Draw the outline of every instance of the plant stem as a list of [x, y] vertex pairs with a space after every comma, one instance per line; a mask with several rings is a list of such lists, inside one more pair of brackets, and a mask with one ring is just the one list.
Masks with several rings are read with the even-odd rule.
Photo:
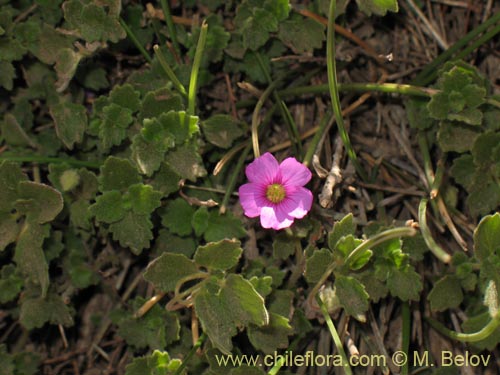
[[200, 29], [200, 33], [193, 62], [190, 79], [189, 89], [188, 96], [188, 107], [187, 114], [191, 116], [195, 115], [196, 96], [198, 75], [200, 67], [207, 36], [208, 26], [204, 20]]
[[430, 231], [427, 224], [426, 217], [426, 210], [428, 199], [424, 197], [420, 202], [418, 211], [419, 217], [419, 223], [422, 234], [425, 242], [431, 251], [438, 259], [447, 264], [451, 261], [451, 256], [442, 249], [434, 240]]
[[[288, 133], [293, 145], [295, 154], [299, 159], [301, 156], [301, 141], [299, 132], [295, 123], [285, 103], [281, 99], [279, 94], [276, 90], [273, 92], [273, 96], [276, 103], [278, 103], [280, 109], [281, 115], [287, 126]], [[257, 51], [255, 54], [262, 71], [266, 78], [268, 85], [272, 83], [271, 77], [265, 66], [261, 56]]]
[[84, 167], [92, 169], [99, 169], [103, 162], [80, 161], [82, 160], [61, 158], [55, 157], [31, 156], [8, 156], [4, 155], [0, 157], [0, 161], [8, 161], [24, 163], [24, 162], [29, 163], [40, 163], [44, 164], [49, 163], [53, 163], [57, 164], [66, 163], [69, 165], [77, 167]]
[[325, 132], [329, 127], [328, 125], [335, 119], [332, 116], [331, 112], [327, 112], [321, 120], [319, 126], [319, 127], [310, 143], [309, 142], [309, 147], [303, 160], [303, 164], [306, 166], [310, 165], [319, 143]]
[[349, 365], [349, 363], [340, 338], [333, 322], [328, 311], [326, 306], [318, 294], [316, 300], [320, 308], [324, 318], [326, 322], [335, 345], [342, 360], [343, 366], [344, 371], [346, 375], [352, 375], [352, 371]]
[[251, 131], [253, 151], [254, 151], [254, 157], [256, 158], [260, 156], [260, 152], [258, 136], [259, 118], [259, 113], [265, 102], [280, 81], [281, 80], [276, 80], [269, 85], [267, 89], [263, 92], [256, 105], [255, 106], [252, 117]]
[[168, 77], [179, 92], [185, 97], [187, 96], [187, 93], [185, 88], [179, 80], [173, 71], [170, 67], [163, 54], [159, 46], [158, 45], [154, 45], [153, 49], [157, 58]]
[[[409, 303], [407, 302], [403, 302], [402, 309], [402, 342], [401, 349], [408, 357], [409, 348], [410, 344], [411, 328], [411, 317]], [[408, 361], [405, 361], [401, 369], [401, 375], [408, 375], [409, 366]]]
[[392, 228], [379, 233], [372, 237], [368, 239], [356, 247], [346, 258], [344, 263], [347, 268], [367, 250], [379, 244], [394, 238], [405, 237], [410, 236], [414, 236], [417, 232], [414, 228], [410, 227], [401, 227], [397, 228]]
[[426, 321], [435, 329], [442, 334], [452, 339], [462, 342], [477, 342], [488, 338], [500, 325], [500, 317], [498, 314], [487, 323], [480, 331], [473, 333], [460, 333], [449, 329], [442, 325], [442, 324], [431, 318], [426, 318]]
[[186, 364], [189, 360], [203, 344], [207, 337], [207, 336], [204, 331], [192, 347], [188, 353], [184, 358], [181, 364], [177, 369], [174, 374], [175, 375], [180, 375], [186, 366]]
[[336, 73], [335, 50], [335, 42], [334, 37], [335, 33], [334, 24], [335, 17], [336, 1], [330, 1], [327, 35], [327, 66], [329, 87], [332, 105], [339, 133], [344, 145], [346, 152], [357, 172], [364, 181], [367, 182], [368, 177], [358, 160], [355, 152], [353, 148], [344, 124], [342, 115], [338, 89]]
[[120, 24], [123, 28], [126, 31], [127, 35], [134, 44], [136, 47], [144, 57], [149, 64], [153, 64], [153, 61], [149, 54], [144, 48], [139, 41], [135, 35], [122, 18], [119, 19]]
[[173, 22], [169, 5], [166, 0], [160, 0], [161, 5], [163, 12], [165, 21], [167, 25], [172, 43], [177, 56], [181, 56], [181, 52], [177, 38], [176, 33], [175, 26]]

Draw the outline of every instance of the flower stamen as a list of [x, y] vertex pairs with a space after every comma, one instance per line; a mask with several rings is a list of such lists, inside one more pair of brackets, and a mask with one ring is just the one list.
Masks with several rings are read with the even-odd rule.
[[271, 202], [275, 204], [277, 204], [281, 202], [285, 199], [286, 195], [286, 193], [285, 189], [281, 184], [275, 183], [270, 185], [269, 185], [266, 190], [266, 198]]

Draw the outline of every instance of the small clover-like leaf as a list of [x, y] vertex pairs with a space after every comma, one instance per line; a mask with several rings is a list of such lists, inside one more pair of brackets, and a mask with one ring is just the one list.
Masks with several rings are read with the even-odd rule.
[[293, 329], [290, 325], [289, 320], [285, 317], [274, 313], [270, 313], [269, 325], [260, 327], [250, 326], [248, 330], [248, 336], [250, 341], [255, 348], [261, 350], [265, 353], [271, 353], [276, 352], [277, 349], [287, 348], [289, 344], [288, 336], [293, 334]]
[[169, 229], [173, 233], [183, 236], [191, 234], [192, 230], [191, 221], [195, 211], [195, 209], [191, 206], [182, 198], [177, 198], [177, 199], [169, 201], [167, 203], [164, 210], [161, 215], [162, 219], [162, 225]]
[[44, 298], [27, 298], [21, 301], [20, 317], [19, 318], [21, 323], [26, 329], [31, 330], [35, 328], [41, 328], [46, 323], [65, 326], [66, 327], [72, 326], [74, 322], [69, 309], [60, 296], [51, 293]]
[[490, 255], [500, 254], [500, 213], [496, 213], [492, 215], [485, 216], [479, 223], [474, 232], [474, 248], [475, 256], [481, 261], [487, 260]]
[[13, 264], [9, 264], [2, 267], [0, 271], [0, 303], [5, 303], [10, 301], [14, 299], [18, 295], [22, 288], [24, 284], [22, 277], [18, 273], [16, 268]]
[[321, 249], [313, 252], [313, 253], [306, 261], [305, 275], [306, 279], [309, 283], [315, 283], [319, 281], [330, 265], [333, 260], [333, 256], [330, 250], [326, 249]]
[[202, 130], [207, 140], [211, 143], [222, 148], [228, 148], [233, 144], [234, 140], [242, 136], [244, 133], [241, 122], [236, 120], [231, 116], [222, 114], [218, 114], [209, 118], [201, 123]]
[[225, 239], [242, 238], [246, 236], [247, 234], [240, 219], [237, 218], [229, 211], [222, 215], [218, 210], [210, 210], [209, 215], [208, 226], [204, 233], [204, 237], [207, 242], [213, 242]]
[[194, 182], [197, 178], [206, 176], [207, 172], [203, 165], [203, 163], [200, 155], [193, 145], [185, 145], [168, 152], [166, 158], [166, 162], [174, 172], [175, 172], [183, 178], [187, 179]]
[[10, 212], [13, 206], [13, 204], [17, 199], [19, 197], [18, 188], [19, 183], [27, 180], [27, 176], [22, 173], [21, 169], [18, 164], [11, 162], [7, 161], [3, 161], [0, 165], [0, 212]]
[[141, 178], [136, 169], [128, 160], [110, 156], [106, 160], [104, 164], [101, 168], [101, 173], [98, 179], [99, 181], [99, 186], [101, 191], [116, 190], [125, 192], [131, 184], [132, 185], [141, 182]]
[[55, 189], [47, 185], [29, 181], [21, 181], [18, 185], [18, 199], [15, 204], [18, 211], [26, 215], [28, 219], [40, 224], [42, 224], [53, 220], [63, 208], [63, 199], [61, 193]]
[[[156, 350], [151, 354], [146, 356], [134, 358], [131, 363], [126, 366], [125, 375], [141, 375], [146, 374], [171, 375], [176, 374], [178, 369], [181, 365], [182, 361], [178, 359], [171, 359], [168, 353]], [[186, 373], [182, 372], [180, 374], [184, 375]]]
[[148, 265], [144, 275], [145, 280], [153, 284], [157, 288], [165, 292], [174, 291], [175, 288], [178, 281], [185, 277], [198, 272], [198, 269], [195, 263], [182, 254], [165, 253], [154, 260]]
[[369, 307], [369, 296], [364, 287], [359, 281], [352, 277], [340, 275], [335, 278], [335, 292], [341, 306], [345, 309], [346, 313], [356, 318], [356, 319], [364, 322], [366, 319], [364, 315]]
[[129, 210], [120, 221], [115, 222], [110, 225], [109, 229], [113, 234], [113, 238], [115, 241], [119, 241], [120, 245], [125, 247], [129, 247], [133, 253], [137, 255], [141, 253], [144, 248], [149, 248], [150, 242], [153, 238], [152, 230], [153, 225], [148, 216], [135, 214]]
[[99, 130], [99, 136], [102, 144], [105, 149], [108, 149], [112, 146], [119, 145], [126, 137], [126, 130], [133, 121], [132, 111], [129, 109], [113, 103], [103, 108], [102, 114], [103, 118]]
[[234, 240], [222, 240], [218, 242], [211, 242], [204, 246], [199, 246], [195, 254], [194, 259], [197, 265], [211, 269], [215, 269], [226, 270], [233, 267], [237, 264], [240, 257], [243, 252], [240, 241]]
[[451, 152], [449, 151], [464, 153], [462, 152], [470, 151], [475, 140], [480, 135], [480, 131], [475, 127], [458, 122], [454, 122], [445, 120], [441, 122], [438, 134], [438, 143], [443, 152]]
[[331, 250], [335, 250], [338, 243], [341, 238], [350, 235], [354, 235], [356, 229], [356, 225], [353, 220], [353, 214], [348, 214], [341, 220], [335, 223], [332, 230], [328, 235], [328, 246]]
[[149, 185], [139, 184], [135, 184], [130, 186], [128, 190], [128, 198], [132, 209], [135, 213], [144, 215], [148, 215], [161, 205], [160, 198], [161, 200], [161, 193], [155, 190]]
[[50, 113], [54, 121], [56, 132], [57, 135], [68, 149], [73, 149], [74, 144], [82, 141], [85, 130], [87, 126], [87, 119], [86, 110], [83, 105], [69, 102], [63, 102], [50, 107]]
[[231, 313], [232, 321], [238, 326], [246, 326], [250, 323], [258, 326], [262, 326], [269, 323], [269, 316], [265, 306], [263, 297], [258, 294], [251, 283], [240, 275], [231, 273], [227, 277], [220, 293], [220, 297]]
[[318, 22], [311, 19], [302, 19], [297, 17], [280, 23], [279, 28], [278, 37], [284, 44], [288, 46], [297, 54], [312, 53], [314, 49], [321, 47], [325, 39], [324, 26]]
[[295, 253], [295, 250], [297, 246], [297, 239], [290, 236], [285, 233], [279, 233], [275, 238], [273, 242], [273, 258], [278, 259], [286, 259]]
[[126, 211], [123, 206], [122, 201], [122, 194], [116, 190], [106, 191], [101, 195], [96, 198], [96, 203], [92, 205], [89, 209], [91, 214], [95, 216], [98, 221], [106, 223], [112, 223], [120, 220], [124, 218]]
[[380, 16], [384, 16], [388, 11], [394, 12], [398, 12], [398, 4], [397, 0], [356, 0], [357, 3], [361, 11], [362, 11], [369, 16], [375, 14]]
[[131, 84], [127, 84], [123, 85], [114, 87], [109, 96], [109, 102], [116, 104], [124, 108], [128, 108], [133, 113], [139, 110], [141, 105], [140, 98], [140, 93], [134, 89]]
[[398, 297], [403, 301], [414, 300], [419, 300], [419, 294], [423, 287], [420, 274], [416, 273], [413, 267], [409, 264], [401, 268], [391, 268], [387, 278], [387, 285], [392, 295]]
[[431, 310], [436, 311], [443, 311], [449, 309], [458, 307], [463, 302], [463, 294], [459, 279], [453, 275], [446, 275], [435, 283], [427, 298], [429, 299]]

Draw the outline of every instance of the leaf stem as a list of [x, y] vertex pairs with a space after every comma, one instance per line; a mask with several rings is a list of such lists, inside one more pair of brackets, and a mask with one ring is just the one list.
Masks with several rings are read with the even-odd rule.
[[461, 333], [451, 330], [447, 328], [437, 321], [429, 317], [425, 318], [428, 323], [435, 329], [442, 334], [452, 339], [462, 342], [477, 342], [488, 338], [500, 325], [500, 317], [498, 313], [494, 318], [493, 318], [480, 330], [476, 332], [472, 333]]
[[349, 136], [345, 127], [342, 116], [338, 88], [336, 72], [335, 51], [335, 42], [334, 38], [335, 34], [335, 17], [336, 1], [330, 1], [327, 34], [327, 67], [329, 87], [332, 105], [339, 133], [345, 148], [347, 154], [360, 177], [366, 182], [368, 180], [368, 176], [358, 160], [355, 152], [350, 141]]
[[166, 0], [160, 0], [161, 5], [164, 16], [165, 21], [167, 25], [172, 43], [177, 56], [181, 56], [181, 52], [177, 38], [174, 22], [173, 22], [171, 13], [169, 5]]
[[394, 238], [414, 236], [417, 232], [414, 228], [410, 227], [400, 227], [396, 228], [392, 228], [379, 233], [372, 237], [368, 239], [356, 247], [346, 258], [344, 263], [347, 268], [367, 250], [379, 244]]
[[[281, 115], [287, 126], [288, 133], [293, 145], [295, 153], [299, 159], [301, 156], [301, 140], [299, 132], [297, 127], [284, 101], [280, 97], [279, 92], [275, 90], [273, 93], [273, 96], [276, 103], [278, 103]], [[258, 62], [262, 71], [266, 78], [268, 84], [272, 84], [272, 79], [268, 71], [265, 66], [261, 55], [257, 51], [255, 54]]]
[[[410, 345], [411, 327], [411, 317], [409, 303], [407, 302], [403, 302], [402, 309], [402, 341], [401, 350], [408, 356], [409, 349]], [[408, 361], [405, 361], [401, 369], [401, 375], [407, 375], [409, 370], [409, 366]]]
[[141, 44], [135, 35], [122, 18], [119, 19], [120, 24], [123, 28], [126, 31], [127, 35], [136, 47], [144, 57], [149, 64], [153, 64], [153, 61], [149, 54]]
[[188, 353], [184, 358], [181, 364], [174, 373], [174, 375], [180, 375], [186, 366], [187, 363], [190, 359], [202, 345], [206, 339], [207, 337], [206, 333], [204, 331], [200, 336], [196, 342], [192, 347]]
[[206, 41], [208, 28], [208, 24], [204, 21], [203, 22], [200, 29], [200, 33], [193, 62], [190, 79], [188, 97], [188, 109], [187, 114], [191, 116], [195, 115], [196, 96], [198, 76], [200, 68]]
[[315, 134], [309, 145], [308, 149], [302, 163], [306, 166], [309, 166], [315, 153], [319, 143], [323, 136], [325, 132], [329, 127], [328, 125], [334, 121], [332, 113], [328, 111], [321, 120], [318, 129]]
[[343, 368], [346, 375], [352, 375], [352, 371], [349, 365], [349, 361], [345, 352], [339, 335], [332, 320], [325, 304], [319, 295], [316, 295], [316, 300], [320, 308], [324, 318], [326, 322], [335, 345], [337, 349], [340, 356], [341, 356]]
[[53, 163], [57, 164], [66, 163], [69, 165], [77, 167], [84, 167], [92, 169], [99, 169], [102, 164], [102, 162], [83, 161], [74, 159], [54, 157], [32, 156], [12, 156], [4, 155], [0, 157], [0, 161], [4, 160], [9, 161], [23, 163], [40, 163], [44, 164]]
[[157, 58], [168, 77], [179, 92], [185, 97], [187, 97], [187, 93], [185, 88], [179, 80], [173, 71], [170, 67], [163, 54], [160, 47], [158, 45], [154, 45], [153, 49]]
[[427, 198], [424, 198], [420, 201], [418, 213], [419, 219], [419, 226], [425, 242], [433, 254], [440, 260], [447, 265], [451, 260], [451, 256], [446, 252], [437, 244], [433, 238], [429, 228], [427, 224], [426, 215], [426, 211], [428, 200]]

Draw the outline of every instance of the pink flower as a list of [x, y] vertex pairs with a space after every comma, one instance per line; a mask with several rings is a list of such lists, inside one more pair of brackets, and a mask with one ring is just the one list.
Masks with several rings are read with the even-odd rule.
[[303, 187], [311, 178], [311, 172], [294, 158], [287, 158], [280, 165], [271, 153], [266, 153], [256, 159], [246, 167], [246, 173], [249, 183], [242, 185], [239, 189], [240, 201], [246, 216], [251, 218], [259, 216], [262, 227], [278, 230], [291, 226], [295, 219], [303, 218], [311, 208], [313, 199], [311, 191]]

